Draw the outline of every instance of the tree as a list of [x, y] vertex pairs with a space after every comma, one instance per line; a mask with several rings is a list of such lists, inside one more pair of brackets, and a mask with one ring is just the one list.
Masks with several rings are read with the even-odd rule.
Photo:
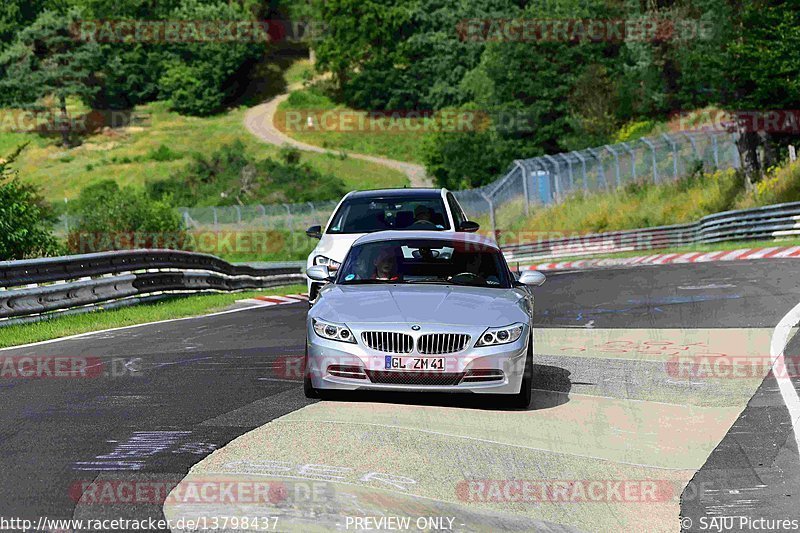
[[24, 149], [24, 144], [7, 158], [0, 158], [0, 260], [11, 260], [59, 254], [60, 248], [58, 241], [52, 233], [52, 226], [55, 221], [53, 213], [35, 188], [31, 185], [20, 182], [12, 166], [20, 152]]
[[60, 128], [63, 146], [70, 146], [69, 116], [67, 106], [67, 97], [79, 97], [88, 101], [98, 88], [92, 83], [99, 59], [97, 44], [78, 41], [71, 32], [72, 25], [80, 19], [80, 11], [73, 9], [63, 16], [52, 11], [44, 11], [34, 23], [20, 32], [16, 41], [0, 55], [0, 93], [5, 93], [11, 104], [22, 107], [34, 105], [45, 96], [55, 95], [60, 109]]

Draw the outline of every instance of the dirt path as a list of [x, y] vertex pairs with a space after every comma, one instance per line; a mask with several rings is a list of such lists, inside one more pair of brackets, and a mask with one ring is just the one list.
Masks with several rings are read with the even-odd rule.
[[[276, 128], [273, 119], [279, 105], [288, 98], [289, 93], [285, 93], [248, 110], [244, 120], [245, 127], [255, 136], [267, 143], [279, 146], [286, 144], [293, 146], [301, 150], [322, 153], [330, 152], [331, 150], [298, 141], [290, 137]], [[350, 152], [345, 152], [350, 157], [375, 163], [403, 172], [407, 175], [412, 187], [432, 187], [432, 181], [426, 174], [423, 166], [411, 163], [380, 157]], [[293, 84], [288, 87], [289, 92], [301, 88], [302, 84]]]

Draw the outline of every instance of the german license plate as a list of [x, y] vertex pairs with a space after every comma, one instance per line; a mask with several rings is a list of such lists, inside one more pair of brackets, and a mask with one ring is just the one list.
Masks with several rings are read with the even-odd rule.
[[441, 357], [435, 358], [405, 357], [385, 356], [385, 370], [392, 370], [421, 371], [437, 371], [442, 372], [446, 370], [445, 358]]

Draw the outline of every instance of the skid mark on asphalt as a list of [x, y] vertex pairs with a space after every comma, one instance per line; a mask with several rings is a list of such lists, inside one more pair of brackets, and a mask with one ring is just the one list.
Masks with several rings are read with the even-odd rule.
[[[320, 481], [328, 492], [319, 501], [262, 502], [258, 504], [190, 505], [168, 501], [163, 510], [172, 519], [210, 512], [279, 514], [283, 530], [307, 530], [313, 523], [321, 529], [342, 527], [345, 516], [414, 516], [448, 513], [456, 519], [456, 531], [523, 530], [569, 527], [584, 531], [675, 531], [680, 510], [679, 495], [732, 426], [764, 375], [713, 376], [718, 367], [710, 366], [711, 375], [696, 376], [697, 366], [671, 367], [677, 356], [691, 361], [738, 357], [746, 362], [767, 355], [771, 330], [700, 329], [611, 329], [580, 330], [566, 329], [538, 329], [536, 336], [537, 373], [532, 409], [525, 411], [502, 410], [490, 396], [471, 396], [460, 404], [457, 395], [444, 400], [397, 395], [357, 394], [339, 398], [352, 401], [318, 402], [283, 416], [242, 436], [196, 465], [181, 484], [214, 473], [295, 485]], [[520, 501], [503, 492], [508, 483], [522, 480], [579, 487], [591, 482], [635, 483], [644, 480], [665, 484], [671, 491], [647, 502], [632, 494], [593, 501], [541, 499]], [[256, 422], [263, 405], [244, 407], [232, 418]], [[495, 492], [469, 491], [469, 482], [497, 486]], [[225, 416], [213, 423], [226, 425]], [[386, 487], [386, 479], [398, 482]], [[524, 521], [543, 521], [538, 526]]]

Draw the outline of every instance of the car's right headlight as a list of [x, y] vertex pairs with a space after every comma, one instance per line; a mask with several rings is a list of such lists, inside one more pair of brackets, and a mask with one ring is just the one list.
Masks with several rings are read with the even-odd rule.
[[516, 323], [511, 325], [497, 328], [489, 328], [482, 334], [475, 346], [478, 347], [491, 346], [512, 343], [518, 340], [524, 331], [524, 324], [520, 323]]
[[349, 329], [345, 326], [332, 323], [316, 319], [312, 319], [314, 331], [320, 337], [330, 340], [339, 341], [339, 342], [356, 343], [355, 337]]

